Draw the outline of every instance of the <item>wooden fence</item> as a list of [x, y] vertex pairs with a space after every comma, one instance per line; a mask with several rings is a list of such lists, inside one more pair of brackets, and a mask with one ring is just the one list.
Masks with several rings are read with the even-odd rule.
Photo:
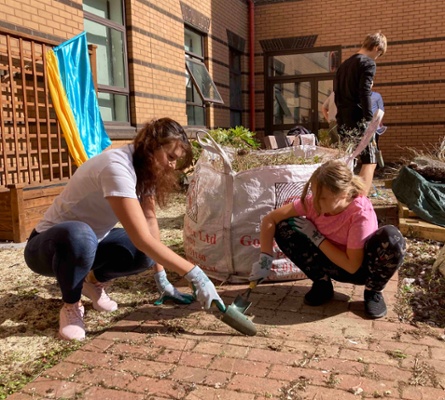
[[[32, 37], [0, 28], [0, 78], [1, 82], [0, 111], [0, 240], [25, 241], [35, 224], [75, 171], [75, 164], [70, 156], [50, 98], [46, 68], [46, 51], [59, 44], [45, 39]], [[95, 71], [95, 48], [90, 47], [90, 58], [92, 62], [92, 70]]]

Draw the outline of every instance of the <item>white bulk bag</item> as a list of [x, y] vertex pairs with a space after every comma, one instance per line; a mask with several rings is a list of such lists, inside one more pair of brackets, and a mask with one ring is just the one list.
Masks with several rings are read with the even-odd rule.
[[[260, 223], [263, 217], [272, 210], [299, 197], [306, 182], [313, 172], [321, 164], [301, 165], [285, 165], [269, 166], [238, 172], [232, 170], [229, 154], [208, 136], [205, 145], [201, 137], [200, 141], [204, 149], [189, 184], [186, 200], [186, 210], [184, 224], [184, 246], [186, 258], [193, 263], [199, 265], [211, 277], [221, 281], [238, 282], [247, 280], [253, 262], [257, 261], [260, 253]], [[269, 279], [282, 280], [302, 279], [306, 276], [275, 247], [272, 273]], [[215, 154], [223, 160], [223, 168], [215, 168]], [[266, 151], [269, 152], [289, 152], [294, 151], [293, 147], [283, 149]]]

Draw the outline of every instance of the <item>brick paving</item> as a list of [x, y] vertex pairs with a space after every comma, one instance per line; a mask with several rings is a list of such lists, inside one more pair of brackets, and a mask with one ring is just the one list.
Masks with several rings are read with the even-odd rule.
[[[260, 285], [252, 293], [253, 304], [248, 313], [258, 327], [258, 334], [252, 338], [241, 335], [220, 321], [217, 312], [207, 313], [196, 304], [189, 306], [145, 306], [125, 318], [101, 335], [87, 341], [83, 347], [70, 355], [60, 363], [8, 398], [12, 400], [43, 399], [125, 399], [158, 400], [173, 399], [196, 400], [264, 400], [268, 399], [295, 400], [345, 400], [377, 398], [415, 400], [445, 400], [445, 345], [439, 338], [441, 331], [432, 329], [428, 336], [415, 327], [399, 322], [394, 309], [397, 281], [394, 276], [385, 292], [389, 315], [379, 320], [364, 319], [362, 296], [363, 287], [335, 283], [335, 298], [327, 305], [315, 308], [304, 305], [302, 299], [311, 284], [309, 280]], [[246, 289], [246, 285], [225, 285], [219, 290], [227, 304]]]

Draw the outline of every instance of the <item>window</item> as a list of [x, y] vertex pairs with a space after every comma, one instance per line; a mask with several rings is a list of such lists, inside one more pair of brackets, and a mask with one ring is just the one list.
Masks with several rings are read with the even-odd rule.
[[105, 123], [129, 123], [129, 94], [126, 51], [126, 39], [123, 0], [83, 0], [85, 30], [87, 34], [88, 43], [96, 45], [98, 98], [101, 115]]
[[312, 132], [317, 132], [328, 125], [320, 113], [322, 103], [327, 96], [328, 91], [331, 86], [341, 58], [341, 50], [338, 46], [328, 48], [319, 48], [307, 49], [291, 53], [288, 49], [281, 54], [275, 50], [265, 54], [264, 64], [267, 69], [265, 76], [265, 132], [285, 132], [297, 125], [301, 125]]
[[318, 52], [283, 55], [278, 55], [271, 58], [272, 60], [268, 74], [270, 77], [283, 76], [307, 75], [327, 73], [335, 73], [339, 65], [340, 52], [336, 50], [332, 51], [322, 51]]
[[231, 127], [242, 126], [242, 85], [241, 62], [241, 52], [231, 48], [229, 48], [229, 59], [230, 81], [230, 123]]
[[184, 46], [186, 57], [186, 109], [188, 121], [188, 125], [198, 125], [205, 126], [206, 122], [205, 107], [207, 103], [223, 103], [222, 99], [204, 63], [204, 36], [188, 28], [185, 28]]

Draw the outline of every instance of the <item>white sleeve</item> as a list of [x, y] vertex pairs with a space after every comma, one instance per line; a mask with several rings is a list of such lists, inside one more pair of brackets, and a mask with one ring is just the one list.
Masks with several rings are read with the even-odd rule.
[[136, 175], [133, 169], [126, 165], [116, 162], [112, 162], [102, 170], [100, 174], [100, 179], [104, 198], [105, 197], [113, 196], [120, 197], [137, 198], [136, 191]]

